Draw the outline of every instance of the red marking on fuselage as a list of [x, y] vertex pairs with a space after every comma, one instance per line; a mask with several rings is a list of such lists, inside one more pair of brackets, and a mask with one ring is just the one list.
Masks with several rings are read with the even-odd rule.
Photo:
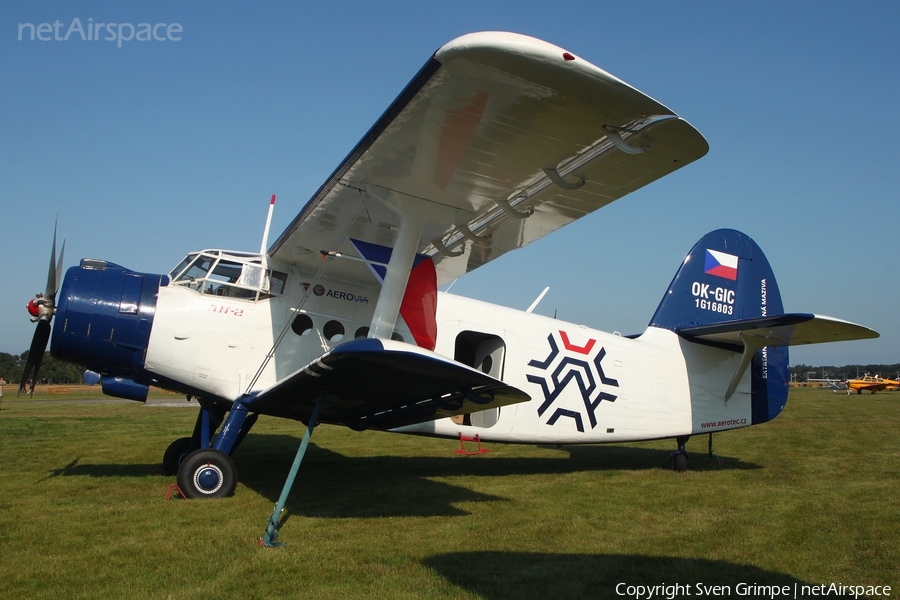
[[586, 345], [582, 347], [570, 343], [567, 334], [561, 330], [559, 332], [565, 348], [568, 350], [587, 355], [588, 355], [597, 341], [591, 338]]

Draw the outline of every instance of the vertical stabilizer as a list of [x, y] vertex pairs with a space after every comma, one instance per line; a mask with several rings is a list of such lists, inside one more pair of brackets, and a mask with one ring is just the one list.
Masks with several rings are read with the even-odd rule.
[[[735, 230], [722, 229], [706, 234], [692, 249], [677, 272], [651, 321], [650, 326], [667, 329], [678, 333], [689, 328], [728, 322], [778, 316], [784, 313], [778, 285], [767, 259], [757, 244], [748, 236]], [[752, 419], [753, 424], [770, 420], [779, 414], [786, 402], [790, 376], [788, 368], [788, 346], [784, 345], [764, 347], [756, 352], [751, 365]]]

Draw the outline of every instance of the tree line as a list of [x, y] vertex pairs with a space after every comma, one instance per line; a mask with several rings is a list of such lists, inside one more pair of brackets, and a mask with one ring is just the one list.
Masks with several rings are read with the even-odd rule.
[[[49, 352], [45, 353], [39, 372], [38, 384], [73, 384], [82, 383], [84, 368], [54, 359]], [[19, 355], [0, 352], [0, 376], [10, 383], [20, 383], [25, 364], [27, 360], [29, 352], [27, 351]]]

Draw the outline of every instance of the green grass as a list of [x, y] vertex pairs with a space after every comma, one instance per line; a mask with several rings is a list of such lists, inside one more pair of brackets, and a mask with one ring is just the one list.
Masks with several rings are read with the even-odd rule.
[[280, 538], [287, 546], [276, 550], [257, 547], [302, 435], [302, 424], [263, 417], [234, 457], [241, 480], [234, 497], [219, 501], [164, 500], [170, 478], [158, 466], [167, 444], [191, 431], [196, 411], [139, 404], [13, 400], [8, 393], [0, 412], [0, 598], [489, 598], [615, 598], [615, 584], [716, 583], [890, 585], [900, 593], [900, 443], [900, 392], [847, 397], [824, 390], [794, 390], [785, 412], [771, 424], [715, 435], [715, 450], [723, 464], [708, 462], [705, 436], [690, 440], [690, 472], [676, 475], [665, 468], [673, 442], [565, 448], [488, 444], [492, 452], [475, 458], [454, 455], [459, 442], [318, 427], [288, 504]]

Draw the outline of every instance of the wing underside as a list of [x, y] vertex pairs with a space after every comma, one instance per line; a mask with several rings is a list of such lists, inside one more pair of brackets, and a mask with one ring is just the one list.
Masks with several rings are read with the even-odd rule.
[[[516, 34], [491, 32], [466, 35], [441, 47], [317, 192], [269, 250], [270, 256], [308, 271], [318, 270], [321, 250], [356, 256], [350, 238], [393, 248], [403, 219], [383, 200], [391, 195], [413, 202], [430, 216], [415, 250], [433, 258], [440, 286], [515, 248], [519, 248], [703, 156], [709, 148], [700, 133], [666, 107], [595, 66], [551, 44]], [[348, 259], [329, 266], [329, 275], [346, 281], [369, 282], [366, 265]]]
[[466, 413], [489, 409], [529, 400], [527, 394], [481, 372], [423, 349], [404, 343], [370, 339], [346, 342], [269, 389], [241, 400], [249, 409], [258, 413], [307, 421], [320, 394], [324, 393], [325, 399], [320, 418], [321, 422], [346, 425], [358, 429], [388, 429]]

